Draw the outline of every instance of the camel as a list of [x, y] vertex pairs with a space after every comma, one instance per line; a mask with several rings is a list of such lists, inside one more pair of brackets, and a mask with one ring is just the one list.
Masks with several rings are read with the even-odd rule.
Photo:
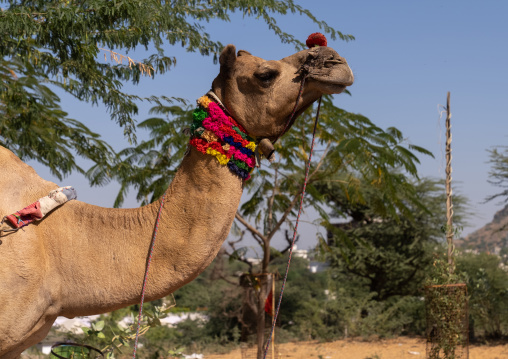
[[[104, 313], [139, 303], [144, 273], [161, 199], [144, 207], [129, 209], [103, 208], [76, 200], [70, 201], [47, 215], [43, 220], [1, 237], [0, 252], [0, 359], [18, 358], [25, 349], [44, 339], [56, 318], [61, 315], [70, 318]], [[196, 278], [214, 259], [230, 231], [242, 194], [244, 180], [210, 155], [191, 146], [166, 192], [144, 300], [149, 301], [164, 297]], [[340, 93], [353, 82], [353, 75], [346, 61], [333, 48], [321, 46], [301, 51], [277, 61], [267, 61], [241, 50], [237, 53], [234, 45], [227, 45], [219, 55], [220, 70], [211, 87], [213, 92], [209, 99], [220, 104], [251, 138], [276, 140], [284, 130], [290, 114], [296, 109], [296, 117], [323, 94]], [[39, 177], [36, 172], [7, 149], [0, 147], [0, 216], [11, 214], [45, 195], [59, 186]], [[299, 98], [301, 80], [305, 74], [306, 80]]]

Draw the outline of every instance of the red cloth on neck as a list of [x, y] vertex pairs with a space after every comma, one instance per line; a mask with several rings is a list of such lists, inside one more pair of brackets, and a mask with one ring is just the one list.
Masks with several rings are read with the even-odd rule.
[[40, 207], [39, 201], [37, 201], [28, 206], [23, 209], [12, 214], [7, 216], [6, 217], [10, 224], [16, 228], [22, 227], [36, 220], [40, 220], [43, 216]]

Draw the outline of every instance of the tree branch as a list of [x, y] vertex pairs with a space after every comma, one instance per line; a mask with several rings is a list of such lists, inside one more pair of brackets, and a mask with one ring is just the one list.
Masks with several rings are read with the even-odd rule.
[[[289, 233], [287, 229], [285, 232], [285, 238], [288, 243], [288, 246], [279, 252], [283, 254], [289, 251], [289, 250], [292, 246], [292, 239], [289, 235]], [[300, 236], [298, 235], [295, 240], [295, 243], [297, 243], [300, 238]]]
[[276, 192], [277, 188], [277, 180], [278, 170], [279, 169], [275, 168], [273, 188], [272, 190], [272, 194], [268, 203], [268, 216], [267, 231], [270, 232], [272, 227], [273, 217], [273, 205]]
[[[296, 204], [298, 199], [301, 195], [303, 189], [300, 189], [293, 199], [289, 206], [287, 207], [282, 216], [273, 229], [271, 227], [267, 237], [266, 238], [269, 242], [285, 221]], [[331, 141], [328, 142], [323, 154], [320, 159], [313, 172], [307, 177], [309, 181], [317, 172], [322, 165], [329, 149], [331, 145]]]
[[223, 275], [222, 275], [218, 278], [220, 279], [231, 285], [236, 286], [238, 286], [238, 282], [232, 281], [227, 278]]
[[258, 230], [249, 223], [237, 212], [236, 211], [235, 217], [238, 221], [244, 225], [253, 235], [256, 240], [262, 245], [267, 242], [268, 238], [265, 236]]
[[280, 228], [281, 226], [285, 221], [296, 204], [302, 192], [301, 188], [296, 195], [294, 197], [292, 201], [288, 206], [284, 212], [282, 216], [275, 226], [270, 232], [267, 237], [268, 242]]
[[[253, 269], [253, 264], [246, 259], [247, 258], [238, 257], [235, 259], [246, 264], [249, 266], [249, 273], [252, 273]], [[237, 251], [236, 250], [234, 246], [234, 243], [230, 242], [227, 243], [230, 244], [233, 251]], [[226, 250], [224, 250], [224, 253], [229, 257], [231, 257], [232, 253], [230, 253]]]

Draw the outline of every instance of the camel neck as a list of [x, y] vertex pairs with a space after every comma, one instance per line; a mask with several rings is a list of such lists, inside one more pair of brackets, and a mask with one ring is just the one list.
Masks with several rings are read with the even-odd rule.
[[[229, 233], [243, 192], [243, 181], [225, 167], [219, 164], [213, 157], [201, 153], [192, 148], [190, 152], [185, 158], [178, 172], [166, 193], [166, 198], [163, 209], [150, 275], [152, 279], [147, 291], [148, 300], [157, 298], [172, 292], [184, 284], [192, 280], [208, 266], [215, 257]], [[140, 269], [144, 269], [144, 263]]]
[[[64, 221], [64, 214], [71, 215], [74, 226], [65, 229], [69, 232], [64, 247], [59, 249], [58, 256], [51, 256], [57, 260], [49, 266], [59, 271], [67, 267], [63, 264], [77, 253], [87, 259], [87, 265], [73, 269], [72, 273], [62, 274], [66, 282], [63, 292], [62, 315], [69, 317], [107, 312], [126, 305], [138, 303], [149, 249], [160, 200], [149, 205], [134, 209], [114, 209], [102, 208], [75, 201], [53, 216], [56, 221]], [[204, 270], [215, 257], [228, 235], [243, 192], [243, 181], [211, 157], [191, 148], [166, 192], [152, 260], [146, 294], [147, 301], [163, 297], [192, 280]]]

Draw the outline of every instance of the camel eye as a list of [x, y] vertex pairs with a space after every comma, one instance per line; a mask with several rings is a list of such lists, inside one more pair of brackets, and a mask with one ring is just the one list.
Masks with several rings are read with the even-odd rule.
[[272, 69], [264, 69], [263, 71], [257, 72], [253, 75], [258, 79], [265, 85], [269, 85], [279, 74], [278, 70]]

